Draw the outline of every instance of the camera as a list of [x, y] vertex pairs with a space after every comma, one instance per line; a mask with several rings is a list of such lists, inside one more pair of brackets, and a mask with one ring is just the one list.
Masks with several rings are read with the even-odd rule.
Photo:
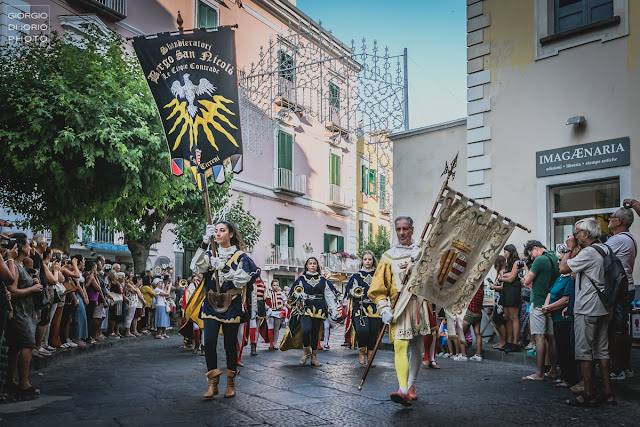
[[37, 278], [39, 274], [39, 270], [33, 268], [29, 268], [28, 267], [27, 272], [32, 278]]
[[522, 270], [525, 266], [525, 262], [520, 260], [519, 259], [516, 263], [518, 269]]
[[52, 260], [54, 261], [61, 262], [62, 258], [61, 254], [57, 252], [55, 253], [53, 253], [53, 257]]
[[3, 247], [10, 250], [17, 244], [17, 240], [15, 239], [11, 239], [6, 242], [2, 244], [2, 248]]
[[525, 276], [525, 271], [521, 269], [518, 273], [518, 275], [520, 278], [524, 278]]

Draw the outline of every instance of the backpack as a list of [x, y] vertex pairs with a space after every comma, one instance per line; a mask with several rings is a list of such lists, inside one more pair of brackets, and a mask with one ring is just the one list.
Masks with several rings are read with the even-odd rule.
[[604, 277], [605, 283], [602, 292], [591, 279], [587, 277], [596, 289], [599, 297], [605, 307], [609, 312], [614, 307], [616, 303], [621, 302], [624, 298], [628, 289], [628, 279], [626, 273], [620, 260], [614, 253], [609, 246], [605, 244], [609, 250], [608, 254], [601, 248], [594, 244], [590, 246], [594, 248], [603, 258]]

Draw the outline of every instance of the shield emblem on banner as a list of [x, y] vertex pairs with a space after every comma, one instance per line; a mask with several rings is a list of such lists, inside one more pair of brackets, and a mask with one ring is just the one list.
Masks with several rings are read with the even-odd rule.
[[440, 267], [438, 274], [438, 282], [441, 288], [448, 287], [454, 284], [465, 269], [467, 264], [465, 255], [462, 254], [452, 249], [450, 249], [445, 252], [441, 258]]

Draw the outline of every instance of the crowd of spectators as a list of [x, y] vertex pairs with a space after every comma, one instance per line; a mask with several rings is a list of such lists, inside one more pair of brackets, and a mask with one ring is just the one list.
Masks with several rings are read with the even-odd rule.
[[154, 279], [148, 271], [141, 275], [135, 275], [130, 271], [122, 271], [119, 264], [106, 264], [104, 257], [100, 256], [93, 260], [86, 259], [81, 255], [70, 256], [48, 246], [45, 236], [37, 235], [30, 241], [24, 233], [0, 234], [0, 401], [7, 400], [7, 393], [14, 392], [21, 395], [38, 396], [41, 392], [30, 382], [29, 371], [32, 359], [49, 357], [54, 353], [73, 348], [91, 346], [108, 339], [134, 338], [154, 332], [157, 339], [168, 338], [166, 331], [170, 324], [170, 313], [176, 319], [176, 291], [169, 275]]

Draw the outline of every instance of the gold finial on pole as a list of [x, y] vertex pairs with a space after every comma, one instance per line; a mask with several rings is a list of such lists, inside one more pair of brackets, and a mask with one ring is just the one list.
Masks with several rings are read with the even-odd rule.
[[178, 31], [181, 33], [179, 34], [183, 34], [184, 29], [183, 28], [183, 19], [180, 13], [180, 11], [178, 11], [178, 14], [176, 22], [177, 22], [178, 26]]

